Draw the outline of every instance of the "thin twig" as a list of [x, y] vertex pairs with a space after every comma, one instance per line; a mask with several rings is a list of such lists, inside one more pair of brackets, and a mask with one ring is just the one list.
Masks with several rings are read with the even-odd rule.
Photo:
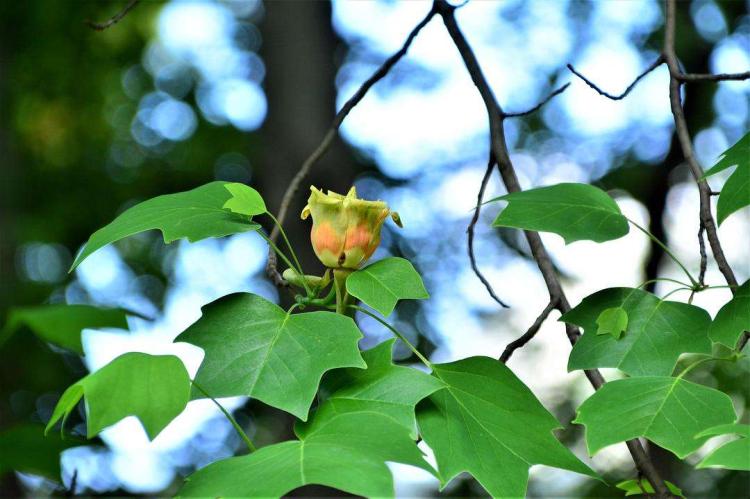
[[564, 85], [560, 87], [552, 92], [544, 99], [535, 106], [525, 111], [521, 112], [512, 112], [504, 113], [503, 116], [507, 118], [525, 116], [534, 113], [546, 104], [553, 98], [558, 95], [564, 92], [570, 85], [570, 81]]
[[478, 222], [484, 195], [490, 177], [495, 165], [494, 157], [490, 154], [486, 170], [481, 183], [477, 198], [477, 203], [471, 220], [467, 228], [467, 240], [468, 251], [471, 267], [476, 275], [485, 287], [489, 295], [500, 305], [505, 308], [510, 308], [498, 297], [490, 283], [478, 268], [474, 251], [474, 245], [475, 227]]
[[705, 285], [705, 276], [707, 268], [707, 255], [704, 238], [705, 227], [701, 224], [698, 234], [699, 247], [700, 259], [700, 267], [698, 279], [698, 283], [701, 287]]
[[65, 497], [74, 497], [76, 494], [77, 485], [78, 477], [78, 469], [76, 468], [73, 472], [70, 484], [68, 488], [65, 493]]
[[686, 82], [713, 81], [738, 81], [750, 79], [750, 70], [742, 73], [736, 73], [728, 74], [730, 73], [712, 74], [702, 74], [680, 73], [675, 76], [679, 81]]
[[103, 31], [109, 28], [121, 20], [134, 8], [139, 4], [139, 0], [131, 0], [122, 10], [106, 21], [102, 23], [95, 22], [91, 20], [84, 21], [85, 24], [91, 28], [97, 31]]
[[[315, 164], [328, 150], [338, 134], [338, 130], [346, 117], [355, 106], [361, 101], [372, 86], [386, 76], [394, 65], [405, 55], [416, 36], [432, 18], [437, 13], [434, 6], [409, 34], [401, 48], [384, 62], [360, 87], [356, 92], [342, 107], [337, 113], [330, 127], [320, 144], [304, 162], [287, 187], [283, 196], [277, 216], [279, 226], [283, 225], [292, 201], [302, 182]], [[266, 270], [268, 275], [278, 287], [287, 285], [277, 269], [277, 262], [275, 254], [270, 248]], [[279, 227], [275, 226], [270, 235], [271, 240], [275, 241], [279, 235]]]
[[596, 91], [601, 95], [613, 100], [620, 100], [626, 97], [630, 93], [640, 80], [663, 63], [665, 62], [664, 58], [661, 54], [655, 61], [640, 74], [633, 81], [625, 90], [625, 91], [618, 95], [611, 94], [603, 90], [575, 69], [571, 64], [567, 64], [568, 69], [581, 79], [590, 87]]
[[548, 304], [527, 331], [521, 336], [508, 344], [499, 359], [501, 362], [506, 363], [517, 349], [521, 348], [527, 344], [532, 339], [533, 339], [550, 313], [555, 309], [557, 305], [556, 301], [552, 300]]

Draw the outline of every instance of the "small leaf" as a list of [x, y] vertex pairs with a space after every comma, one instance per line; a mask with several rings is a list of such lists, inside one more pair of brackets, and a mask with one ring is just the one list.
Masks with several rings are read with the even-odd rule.
[[[711, 343], [708, 337], [710, 317], [706, 311], [693, 305], [663, 300], [652, 294], [636, 288], [611, 288], [599, 291], [587, 297], [577, 306], [562, 316], [560, 321], [583, 327], [584, 333], [571, 351], [568, 366], [569, 370], [606, 367], [617, 368], [632, 376], [665, 375], [671, 374], [681, 353], [711, 353]], [[622, 308], [628, 316], [627, 334], [618, 339], [608, 335], [593, 334], [599, 330], [597, 322], [602, 312], [611, 308]]]
[[241, 183], [226, 183], [225, 188], [233, 195], [222, 207], [233, 212], [244, 215], [251, 216], [262, 214], [267, 211], [264, 201], [259, 193], [254, 189]]
[[586, 438], [589, 454], [593, 455], [606, 446], [640, 437], [646, 438], [682, 458], [695, 451], [706, 441], [707, 437], [696, 439], [695, 434], [717, 425], [735, 422], [736, 416], [731, 399], [722, 392], [678, 378], [663, 376], [651, 376], [616, 380], [607, 383], [584, 402], [578, 409], [578, 416], [574, 422], [586, 426]]
[[721, 425], [710, 428], [699, 433], [696, 437], [710, 437], [718, 435], [733, 434], [740, 435], [741, 438], [729, 442], [715, 449], [698, 464], [697, 468], [715, 467], [736, 470], [750, 471], [750, 425], [744, 424], [729, 424], [727, 425]]
[[502, 362], [486, 357], [472, 357], [451, 363], [434, 365], [433, 375], [445, 383], [445, 387], [435, 393], [417, 406], [417, 420], [423, 438], [435, 454], [440, 474], [446, 482], [465, 471], [471, 473], [492, 497], [524, 497], [527, 487], [529, 467], [539, 464], [561, 468], [592, 476], [597, 475], [580, 461], [554, 437], [552, 431], [561, 427], [557, 421], [542, 405], [528, 388]]
[[721, 191], [717, 205], [717, 217], [720, 225], [728, 216], [746, 206], [750, 205], [750, 133], [747, 133], [736, 143], [724, 152], [719, 161], [705, 173], [705, 178], [734, 166], [738, 166], [725, 183]]
[[[357, 344], [362, 335], [352, 319], [335, 313], [322, 311], [288, 315], [283, 309], [257, 295], [241, 293], [226, 296], [202, 308], [203, 316], [174, 340], [178, 342], [188, 342], [205, 350], [205, 356], [194, 381], [213, 397], [250, 396], [306, 420], [310, 406], [316, 394], [321, 377], [328, 370], [345, 367], [366, 367], [361, 357]], [[203, 394], [194, 389], [193, 398], [203, 398]]]
[[136, 352], [131, 352], [120, 356], [99, 370], [88, 375], [67, 389], [61, 397], [45, 430], [46, 434], [61, 418], [64, 423], [68, 416], [74, 409], [83, 396], [86, 400], [87, 436], [91, 438], [107, 427], [130, 415], [136, 416], [141, 422], [149, 438], [153, 439], [177, 416], [183, 411], [189, 401], [190, 389], [190, 379], [181, 359], [171, 355], [157, 356]]
[[55, 434], [44, 437], [44, 426], [34, 424], [23, 424], [3, 430], [0, 434], [0, 476], [9, 471], [15, 471], [37, 475], [60, 482], [60, 453], [69, 448], [86, 444], [87, 442], [69, 437], [63, 439]]
[[709, 337], [715, 342], [720, 343], [730, 348], [734, 349], [737, 345], [738, 341], [744, 332], [750, 330], [750, 279], [737, 289], [733, 298], [720, 309], [710, 326], [709, 331]]
[[256, 230], [261, 226], [252, 222], [245, 216], [224, 209], [224, 205], [232, 195], [225, 187], [227, 182], [215, 181], [189, 191], [159, 196], [135, 205], [118, 216], [114, 221], [94, 232], [76, 258], [70, 270], [75, 269], [82, 261], [99, 248], [129, 236], [152, 229], [160, 229], [166, 244], [184, 237], [193, 242], [212, 237], [220, 237], [236, 233]]
[[[632, 479], [620, 482], [615, 486], [618, 488], [625, 491], [625, 496], [642, 495], [647, 495], [654, 494], [655, 492], [651, 484], [645, 479]], [[672, 494], [678, 497], [685, 497], [681, 489], [672, 483], [665, 480], [665, 484]]]
[[37, 336], [43, 340], [82, 355], [81, 331], [88, 328], [113, 328], [128, 329], [125, 310], [101, 308], [88, 305], [76, 305], [54, 304], [40, 306], [12, 308], [9, 312], [7, 322], [4, 328], [0, 333], [0, 346], [14, 333], [20, 328], [26, 326]]
[[386, 258], [354, 272], [346, 280], [347, 292], [386, 316], [390, 315], [398, 301], [402, 299], [425, 299], [429, 297], [420, 276], [409, 261], [403, 258], [392, 257]]
[[596, 321], [598, 326], [597, 335], [612, 335], [615, 339], [619, 339], [626, 330], [628, 323], [628, 316], [626, 311], [621, 307], [613, 307], [602, 311]]
[[616, 202], [602, 190], [588, 184], [563, 183], [555, 185], [507, 194], [495, 199], [508, 201], [508, 205], [498, 216], [492, 224], [497, 227], [512, 227], [527, 230], [556, 233], [564, 238], [566, 244], [580, 240], [588, 240], [602, 242], [620, 238], [628, 233], [629, 227], [627, 220], [622, 214]]

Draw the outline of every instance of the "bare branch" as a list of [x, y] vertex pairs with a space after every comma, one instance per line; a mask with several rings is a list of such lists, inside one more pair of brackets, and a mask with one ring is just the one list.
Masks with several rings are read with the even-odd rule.
[[570, 83], [566, 83], [566, 84], [562, 86], [555, 90], [551, 93], [544, 99], [535, 106], [526, 111], [521, 112], [507, 113], [503, 113], [505, 118], [526, 116], [535, 112], [541, 108], [553, 98], [558, 95], [564, 92], [570, 85]]
[[91, 20], [84, 21], [85, 24], [91, 28], [97, 31], [103, 31], [109, 28], [121, 20], [133, 9], [139, 4], [139, 0], [131, 0], [122, 10], [106, 21], [102, 23], [95, 22]]
[[613, 100], [620, 100], [626, 97], [630, 93], [640, 80], [663, 63], [665, 62], [664, 58], [661, 54], [654, 62], [635, 78], [633, 82], [626, 88], [624, 92], [618, 95], [615, 95], [605, 92], [590, 80], [576, 70], [571, 64], [567, 64], [568, 69], [581, 79], [590, 87], [596, 91], [601, 95]]
[[676, 78], [680, 81], [685, 82], [714, 81], [738, 81], [750, 79], [750, 71], [747, 72], [730, 74], [726, 73], [718, 74], [700, 74], [680, 73], [676, 74]]
[[509, 308], [507, 304], [502, 301], [497, 295], [489, 282], [481, 272], [478, 267], [474, 252], [474, 245], [475, 227], [479, 217], [485, 191], [490, 177], [495, 165], [494, 157], [490, 154], [486, 170], [480, 186], [477, 198], [477, 204], [472, 218], [467, 228], [468, 253], [472, 269], [485, 287], [489, 295], [501, 306], [505, 308]]
[[700, 257], [700, 267], [698, 279], [698, 284], [702, 286], [704, 285], [705, 276], [707, 267], [707, 256], [704, 238], [705, 227], [701, 224], [698, 234], [699, 249]]
[[508, 344], [499, 359], [501, 362], [506, 363], [517, 349], [521, 348], [527, 344], [535, 336], [550, 313], [556, 308], [557, 304], [555, 300], [551, 300], [527, 331], [521, 336]]
[[[287, 187], [282, 199], [277, 217], [279, 225], [283, 225], [291, 203], [302, 182], [317, 161], [327, 152], [338, 133], [339, 128], [346, 117], [355, 106], [361, 101], [372, 86], [388, 74], [392, 67], [405, 55], [416, 36], [432, 18], [437, 13], [434, 6], [408, 35], [402, 47], [395, 53], [387, 59], [383, 63], [360, 87], [355, 93], [342, 107], [335, 116], [331, 126], [325, 135], [321, 143], [304, 162]], [[286, 284], [277, 269], [276, 254], [269, 248], [268, 261], [266, 269], [268, 275], [278, 287]], [[279, 235], [279, 228], [275, 226], [270, 235], [271, 241], [276, 241]]]

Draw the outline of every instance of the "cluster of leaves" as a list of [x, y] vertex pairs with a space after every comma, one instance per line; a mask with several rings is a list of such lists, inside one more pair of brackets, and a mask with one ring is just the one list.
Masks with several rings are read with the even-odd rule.
[[[181, 496], [281, 496], [303, 485], [318, 484], [365, 496], [393, 496], [393, 481], [386, 462], [399, 462], [431, 472], [444, 486], [462, 472], [469, 472], [494, 497], [515, 497], [525, 495], [530, 465], [540, 464], [598, 477], [552, 434], [560, 425], [527, 387], [500, 360], [478, 356], [444, 364], [433, 364], [409, 345], [425, 365], [425, 370], [392, 364], [393, 339], [362, 353], [357, 346], [362, 334], [352, 317], [332, 312], [319, 297], [320, 290], [286, 310], [255, 294], [243, 293], [226, 296], [202, 308], [202, 317], [174, 340], [202, 348], [206, 356], [193, 380], [177, 356], [127, 353], [68, 387], [59, 401], [45, 432], [62, 423], [84, 398], [88, 438], [128, 416], [136, 416], [153, 439], [194, 399], [245, 395], [296, 416], [295, 439], [255, 449], [245, 435], [250, 453], [209, 464], [186, 479]], [[683, 458], [699, 449], [711, 436], [732, 434], [741, 436], [707, 455], [698, 465], [750, 470], [750, 426], [739, 424], [730, 398], [719, 390], [684, 379], [694, 364], [674, 376], [679, 356], [691, 352], [711, 361], [712, 342], [734, 349], [750, 323], [750, 285], [747, 281], [714, 318], [698, 307], [661, 298], [637, 288], [614, 288], [597, 291], [559, 319], [581, 327], [584, 333], [569, 355], [569, 370], [616, 367], [627, 377], [605, 384], [579, 407], [575, 423], [586, 426], [586, 442], [591, 455], [610, 445], [642, 436]], [[191, 241], [262, 229], [252, 218], [268, 213], [258, 192], [242, 184], [214, 182], [187, 192], [157, 197], [134, 206], [93, 234], [74, 262], [73, 269], [98, 248], [139, 232], [158, 228], [167, 243], [184, 237]], [[561, 184], [502, 196], [508, 204], [494, 222], [498, 226], [557, 233], [567, 241], [608, 241], [628, 234], [630, 223], [611, 197], [589, 184]], [[44, 340], [81, 355], [80, 330], [89, 327], [125, 327], [125, 311], [63, 305], [16, 310], [6, 328], [6, 337], [24, 324]], [[429, 297], [417, 270], [403, 258], [387, 258], [349, 274], [345, 290], [381, 315], [365, 310], [384, 323], [400, 300]], [[33, 441], [42, 430], [21, 428], [0, 436], [0, 447]], [[1, 467], [55, 474], [53, 465], [29, 466], [29, 455], [0, 462]], [[629, 494], [648, 490], [649, 485], [634, 479], [617, 485]], [[436, 466], [429, 464], [417, 443], [421, 439], [434, 453]], [[50, 434], [48, 446], [61, 449], [79, 442], [63, 443]], [[718, 166], [748, 157], [731, 151]], [[747, 177], [748, 166], [745, 162], [736, 170]]]

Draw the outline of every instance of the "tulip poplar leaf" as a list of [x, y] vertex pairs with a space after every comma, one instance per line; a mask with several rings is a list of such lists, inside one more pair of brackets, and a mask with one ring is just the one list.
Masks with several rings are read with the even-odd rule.
[[722, 156], [716, 164], [706, 172], [705, 178], [735, 166], [737, 167], [727, 180], [721, 190], [717, 204], [717, 218], [720, 225], [732, 214], [750, 204], [750, 133], [747, 133], [736, 143], [724, 152]]
[[[335, 313], [323, 311], [294, 314], [288, 314], [274, 303], [254, 294], [241, 293], [226, 296], [202, 308], [203, 316], [174, 340], [178, 342], [186, 342], [204, 349], [205, 356], [195, 378], [196, 383], [213, 397], [250, 396], [305, 420], [323, 374], [330, 369], [349, 367], [366, 367], [358, 348], [358, 342], [362, 335], [352, 319]], [[193, 390], [194, 399], [205, 397], [201, 392]]]
[[[711, 320], [707, 312], [699, 307], [683, 303], [663, 300], [652, 294], [636, 288], [609, 288], [595, 293], [587, 297], [577, 306], [562, 316], [559, 320], [582, 327], [585, 332], [572, 349], [568, 364], [568, 370], [602, 368], [600, 367], [618, 368], [631, 376], [670, 375], [682, 353], [711, 353], [711, 342], [708, 337], [708, 330]], [[618, 339], [611, 335], [596, 334], [601, 327], [597, 322], [602, 313], [610, 308], [622, 308], [628, 316], [627, 332]]]
[[83, 329], [112, 328], [127, 329], [128, 325], [125, 311], [121, 309], [103, 308], [80, 304], [53, 304], [47, 305], [14, 308], [10, 309], [5, 327], [0, 333], [0, 346], [13, 334], [22, 327], [26, 327], [42, 340], [82, 355], [83, 351], [81, 340], [81, 333]]
[[128, 209], [107, 225], [93, 233], [76, 258], [71, 267], [71, 271], [96, 250], [121, 239], [148, 230], [156, 229], [161, 230], [165, 244], [184, 238], [192, 242], [211, 237], [220, 237], [242, 232], [256, 230], [261, 226], [250, 221], [246, 216], [229, 211], [223, 207], [232, 196], [226, 182], [215, 181], [189, 191], [159, 196], [142, 202]]
[[639, 437], [645, 438], [683, 458], [695, 451], [706, 441], [708, 437], [693, 438], [699, 433], [714, 426], [733, 423], [736, 417], [731, 399], [725, 394], [715, 389], [696, 384], [679, 377], [656, 376], [620, 379], [608, 382], [585, 401], [578, 409], [578, 416], [574, 422], [585, 426], [588, 451], [592, 456], [604, 447]]
[[70, 437], [63, 438], [56, 434], [44, 436], [44, 426], [36, 424], [21, 424], [0, 431], [0, 476], [9, 471], [15, 471], [37, 475], [59, 482], [61, 477], [60, 462], [60, 453], [69, 448], [85, 445], [89, 442]]
[[[640, 479], [634, 479], [622, 481], [616, 485], [617, 488], [625, 491], [625, 496], [644, 495], [648, 495], [655, 494], [654, 488], [647, 479], [644, 478]], [[664, 480], [665, 484], [671, 493], [677, 497], [685, 497], [681, 489], [671, 482]]]
[[254, 189], [244, 184], [238, 183], [228, 183], [223, 186], [231, 193], [232, 197], [224, 203], [223, 208], [230, 210], [231, 212], [252, 217], [252, 216], [266, 213], [267, 209], [263, 199], [259, 193]]
[[557, 420], [547, 411], [528, 388], [502, 362], [486, 357], [472, 357], [451, 363], [434, 365], [433, 375], [445, 383], [445, 388], [434, 393], [417, 407], [417, 420], [423, 438], [435, 454], [439, 472], [445, 483], [463, 472], [470, 472], [492, 497], [524, 497], [526, 492], [529, 468], [537, 463], [593, 476], [597, 476], [555, 438], [552, 431], [561, 427]]
[[619, 238], [627, 234], [629, 230], [628, 221], [622, 214], [616, 202], [604, 191], [588, 184], [563, 183], [555, 185], [511, 193], [492, 200], [508, 201], [508, 205], [502, 210], [493, 223], [494, 227], [507, 227], [559, 234], [567, 244], [581, 240], [588, 240], [602, 242]]
[[750, 425], [734, 423], [736, 424], [721, 425], [707, 429], [698, 434], [697, 437], [710, 437], [729, 434], [741, 436], [740, 438], [726, 443], [711, 451], [696, 467], [700, 468], [715, 467], [735, 470], [750, 471]]
[[745, 331], [750, 331], [750, 279], [736, 289], [733, 298], [720, 309], [710, 326], [709, 331], [709, 337], [715, 342], [720, 343], [732, 349], [736, 347], [739, 340]]
[[628, 323], [628, 316], [626, 311], [621, 307], [614, 307], [603, 310], [598, 317], [596, 322], [598, 326], [597, 335], [612, 335], [615, 339], [619, 339], [626, 330]]
[[189, 401], [191, 381], [185, 367], [178, 357], [171, 355], [156, 356], [138, 352], [131, 352], [120, 356], [99, 370], [88, 375], [68, 388], [61, 397], [44, 432], [49, 432], [59, 420], [65, 421], [81, 399], [85, 398], [87, 437], [91, 438], [106, 428], [128, 416], [136, 416], [141, 422], [150, 439], [154, 438], [177, 416], [183, 411]]
[[370, 306], [385, 316], [391, 315], [398, 301], [404, 299], [427, 299], [429, 295], [419, 274], [408, 260], [396, 257], [390, 257], [371, 264], [349, 275], [346, 280], [346, 288], [348, 293]]

